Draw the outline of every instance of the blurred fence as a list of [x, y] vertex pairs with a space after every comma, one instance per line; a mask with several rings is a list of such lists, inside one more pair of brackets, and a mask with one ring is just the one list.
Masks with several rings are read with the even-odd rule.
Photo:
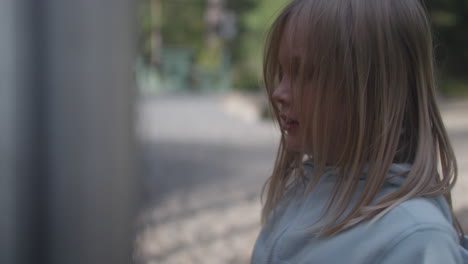
[[139, 85], [142, 90], [148, 92], [176, 92], [187, 91], [210, 92], [219, 92], [231, 90], [231, 75], [230, 77], [231, 67], [230, 56], [228, 51], [224, 51], [221, 55], [219, 60], [216, 64], [220, 66], [213, 69], [206, 69], [199, 67], [195, 64], [195, 58], [196, 54], [188, 47], [165, 47], [161, 53], [161, 62], [159, 67], [140, 61], [137, 65], [137, 76]]

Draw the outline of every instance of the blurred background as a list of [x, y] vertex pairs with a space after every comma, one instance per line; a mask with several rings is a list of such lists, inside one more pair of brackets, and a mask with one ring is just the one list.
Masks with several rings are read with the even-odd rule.
[[[263, 98], [261, 67], [264, 41], [269, 25], [288, 0], [146, 0], [139, 5], [138, 14], [140, 29], [138, 71], [138, 81], [142, 94], [139, 125], [145, 151], [144, 168], [147, 192], [147, 207], [141, 219], [143, 227], [138, 237], [138, 260], [144, 263], [248, 263], [259, 227], [260, 191], [263, 183], [271, 171], [279, 136], [274, 124], [265, 118], [266, 102]], [[438, 100], [459, 160], [460, 178], [454, 193], [455, 209], [467, 231], [468, 228], [468, 79], [468, 0], [432, 0], [426, 1], [433, 23], [440, 84]]]
[[[280, 132], [269, 119], [261, 80], [263, 45], [268, 27], [287, 0], [43, 0], [0, 0], [0, 7], [0, 172], [0, 263], [146, 263], [248, 263], [259, 227], [261, 187], [271, 172]], [[427, 5], [433, 22], [439, 78], [438, 99], [442, 114], [458, 158], [460, 177], [454, 191], [454, 209], [468, 232], [468, 0], [427, 0]]]

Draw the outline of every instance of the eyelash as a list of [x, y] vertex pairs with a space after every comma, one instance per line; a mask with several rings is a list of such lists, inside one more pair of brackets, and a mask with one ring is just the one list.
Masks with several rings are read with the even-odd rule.
[[[291, 76], [297, 75], [299, 70], [299, 66], [295, 65], [294, 65], [291, 70], [292, 72]], [[281, 81], [283, 77], [284, 73], [283, 69], [281, 68], [283, 67], [279, 67], [278, 74], [279, 80]]]

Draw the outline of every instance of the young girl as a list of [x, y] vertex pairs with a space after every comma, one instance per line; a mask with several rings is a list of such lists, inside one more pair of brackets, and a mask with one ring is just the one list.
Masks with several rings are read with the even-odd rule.
[[468, 263], [467, 240], [452, 211], [450, 192], [457, 177], [456, 160], [435, 101], [434, 65], [430, 22], [420, 0], [293, 0], [283, 10], [272, 26], [267, 43], [264, 65], [265, 83], [272, 108], [282, 132], [281, 140], [273, 172], [264, 188], [265, 199], [262, 214], [263, 227], [256, 242], [251, 263], [412, 263]]

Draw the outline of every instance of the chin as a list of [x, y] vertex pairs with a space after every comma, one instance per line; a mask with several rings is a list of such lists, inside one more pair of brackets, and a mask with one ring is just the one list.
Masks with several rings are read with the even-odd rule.
[[299, 152], [301, 151], [301, 147], [299, 143], [299, 142], [293, 140], [287, 139], [286, 140], [285, 148], [287, 151], [294, 152]]
[[290, 136], [286, 136], [285, 141], [285, 150], [291, 152], [301, 152], [305, 154], [311, 154], [312, 152], [312, 148], [310, 145], [307, 147], [303, 146], [300, 141], [299, 138]]

